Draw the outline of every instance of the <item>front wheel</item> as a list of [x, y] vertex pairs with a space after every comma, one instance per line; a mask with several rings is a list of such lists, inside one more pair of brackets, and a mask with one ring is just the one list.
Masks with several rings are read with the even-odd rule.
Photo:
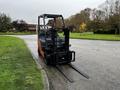
[[46, 52], [44, 54], [44, 61], [46, 65], [50, 65], [50, 56], [49, 58]]

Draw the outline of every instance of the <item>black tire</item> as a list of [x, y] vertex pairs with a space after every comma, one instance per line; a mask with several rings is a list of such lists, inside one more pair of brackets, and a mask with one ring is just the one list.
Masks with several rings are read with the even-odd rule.
[[46, 51], [44, 54], [45, 58], [44, 56], [44, 61], [46, 65], [50, 65], [50, 57], [48, 57]]

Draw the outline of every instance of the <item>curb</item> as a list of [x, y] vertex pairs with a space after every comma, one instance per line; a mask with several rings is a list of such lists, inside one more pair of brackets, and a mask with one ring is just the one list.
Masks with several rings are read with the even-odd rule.
[[30, 49], [28, 50], [31, 52], [32, 56], [35, 61], [37, 65], [38, 69], [40, 69], [42, 74], [44, 87], [44, 90], [50, 90], [49, 87], [49, 81], [47, 75], [45, 71], [37, 61], [38, 60], [33, 54]]

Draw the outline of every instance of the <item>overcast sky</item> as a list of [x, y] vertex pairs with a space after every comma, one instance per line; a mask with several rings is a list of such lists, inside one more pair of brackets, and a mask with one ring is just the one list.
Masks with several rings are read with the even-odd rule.
[[106, 0], [0, 0], [0, 12], [4, 13], [10, 16], [13, 20], [18, 19], [22, 19], [28, 22], [29, 23], [37, 23], [37, 16], [44, 13], [49, 13], [62, 14], [65, 18], [69, 18], [68, 17], [75, 14], [76, 13], [80, 12], [80, 10], [81, 10], [88, 7], [92, 8], [96, 8], [96, 7], [101, 4]]

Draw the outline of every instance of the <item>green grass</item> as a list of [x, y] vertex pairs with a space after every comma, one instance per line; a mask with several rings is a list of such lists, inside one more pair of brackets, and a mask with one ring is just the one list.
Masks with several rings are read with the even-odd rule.
[[[83, 39], [96, 40], [102, 40], [115, 41], [120, 41], [120, 35], [114, 35], [104, 34], [100, 34], [86, 33], [70, 33], [70, 38], [75, 39]], [[60, 33], [60, 35], [61, 35], [61, 34]]]
[[44, 87], [43, 82], [42, 76], [40, 70], [39, 71], [35, 63], [28, 49], [22, 40], [14, 37], [4, 36], [0, 36], [0, 90], [43, 90]]
[[0, 35], [32, 35], [36, 34], [36, 32], [0, 32]]

